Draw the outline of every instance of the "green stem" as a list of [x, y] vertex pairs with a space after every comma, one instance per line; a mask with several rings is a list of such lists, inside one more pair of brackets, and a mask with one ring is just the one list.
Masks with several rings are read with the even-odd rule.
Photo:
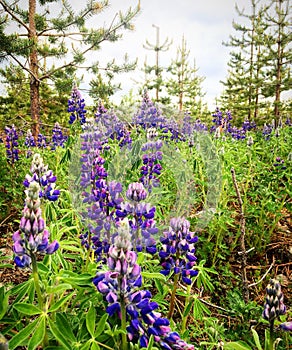
[[[44, 302], [41, 290], [39, 281], [39, 277], [37, 263], [35, 254], [32, 253], [31, 255], [32, 267], [32, 271], [34, 282], [35, 288], [37, 295], [39, 307], [42, 311], [46, 311], [44, 309]], [[43, 343], [43, 347], [45, 348], [48, 344], [48, 335], [45, 327], [45, 333]]]
[[126, 325], [126, 310], [124, 297], [125, 296], [121, 295], [121, 303], [120, 301], [121, 309], [121, 328], [123, 332], [122, 335], [122, 350], [127, 350], [128, 348]]
[[43, 312], [43, 299], [40, 287], [38, 270], [37, 265], [36, 257], [35, 254], [31, 254], [32, 266], [32, 272], [34, 281], [35, 289], [37, 294], [38, 302], [40, 309], [42, 309]]
[[183, 334], [185, 332], [186, 328], [187, 321], [188, 317], [188, 314], [185, 315], [186, 309], [190, 301], [191, 294], [190, 296], [191, 290], [191, 285], [188, 285], [187, 288], [187, 296], [185, 302], [184, 312], [183, 316], [182, 323], [181, 333]]
[[269, 346], [269, 350], [273, 350], [274, 336], [274, 319], [270, 320], [270, 333]]
[[171, 319], [173, 315], [174, 311], [174, 306], [176, 293], [178, 282], [179, 274], [175, 274], [173, 284], [173, 288], [171, 296], [169, 312], [168, 313], [168, 319]]

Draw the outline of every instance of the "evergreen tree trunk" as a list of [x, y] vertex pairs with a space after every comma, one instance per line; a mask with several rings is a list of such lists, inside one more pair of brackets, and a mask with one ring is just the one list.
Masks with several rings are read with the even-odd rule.
[[40, 82], [38, 78], [38, 59], [36, 46], [37, 44], [37, 40], [35, 20], [36, 8], [36, 0], [29, 0], [29, 36], [31, 47], [29, 58], [30, 80], [30, 103], [31, 107], [32, 129], [32, 133], [35, 139], [37, 139], [39, 133], [40, 125], [40, 99], [39, 88]]
[[[278, 38], [277, 41], [277, 63], [276, 70], [277, 68], [276, 75], [276, 80], [275, 99], [275, 107], [274, 112], [275, 120], [278, 121], [280, 112], [280, 105], [281, 85], [281, 80], [282, 60], [282, 56], [281, 37], [281, 27], [280, 29], [281, 24], [279, 24]], [[281, 1], [280, 0], [279, 3], [279, 7], [281, 3]]]

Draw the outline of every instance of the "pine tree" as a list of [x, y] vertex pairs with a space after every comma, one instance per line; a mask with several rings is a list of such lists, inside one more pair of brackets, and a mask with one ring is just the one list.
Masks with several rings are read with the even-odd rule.
[[261, 87], [263, 83], [263, 71], [265, 63], [262, 58], [263, 52], [265, 49], [265, 44], [263, 35], [267, 25], [263, 19], [264, 14], [267, 10], [267, 6], [258, 6], [261, 1], [251, 0], [251, 13], [247, 14], [242, 11], [236, 5], [236, 11], [239, 16], [245, 18], [249, 24], [242, 25], [233, 21], [233, 28], [239, 33], [239, 37], [232, 35], [230, 37], [229, 42], [223, 42], [223, 45], [236, 48], [230, 54], [230, 60], [228, 63], [228, 76], [225, 82], [222, 82], [225, 87], [224, 94], [222, 98], [227, 109], [231, 109], [234, 115], [238, 120], [247, 119], [257, 119], [260, 105], [260, 101]]
[[[20, 66], [29, 75], [30, 105], [30, 112], [32, 120], [32, 127], [34, 138], [38, 136], [40, 125], [40, 85], [47, 80], [55, 81], [66, 75], [73, 79], [75, 70], [87, 59], [90, 52], [99, 49], [101, 44], [105, 41], [116, 42], [121, 36], [120, 32], [124, 29], [133, 29], [131, 22], [140, 9], [139, 3], [135, 10], [130, 8], [125, 14], [119, 13], [112, 21], [110, 25], [95, 29], [87, 29], [86, 24], [91, 17], [100, 14], [108, 5], [108, 1], [88, 1], [85, 7], [79, 11], [74, 10], [68, 0], [29, 0], [26, 9], [22, 8], [23, 4], [20, 0], [12, 1], [0, 0], [0, 4], [3, 10], [0, 19], [0, 37], [1, 41], [0, 54], [0, 60], [7, 60]], [[11, 34], [11, 29], [18, 25], [18, 30]], [[99, 64], [91, 64], [98, 70]]]
[[289, 12], [289, 0], [273, 0], [269, 10], [266, 14], [266, 21], [269, 25], [268, 28], [268, 32], [266, 36], [267, 39], [268, 53], [264, 56], [267, 63], [266, 73], [265, 77], [268, 82], [263, 89], [263, 93], [265, 97], [274, 97], [274, 117], [277, 122], [283, 110], [283, 104], [281, 98], [282, 92], [291, 90], [292, 82], [290, 74], [290, 70], [292, 58], [291, 47], [291, 18]]
[[190, 51], [188, 50], [185, 38], [183, 36], [181, 46], [177, 50], [177, 56], [175, 60], [172, 60], [171, 64], [167, 70], [172, 76], [166, 81], [167, 90], [169, 95], [172, 96], [177, 97], [178, 101], [178, 108], [180, 112], [187, 109], [194, 114], [200, 115], [201, 110], [202, 106], [202, 98], [204, 94], [202, 93], [201, 84], [205, 78], [197, 75], [198, 68], [197, 70], [195, 63], [193, 67], [190, 66], [189, 59]]
[[[160, 52], [167, 51], [172, 43], [172, 41], [169, 41], [168, 37], [165, 40], [161, 45], [160, 40], [160, 29], [158, 26], [154, 25], [153, 26], [156, 30], [156, 42], [155, 44], [151, 44], [147, 39], [146, 41], [146, 45], [142, 45], [145, 49], [152, 50], [156, 52], [156, 62], [154, 66], [150, 66], [145, 63], [144, 70], [146, 77], [146, 82], [147, 82], [144, 87], [150, 90], [154, 88], [156, 92], [156, 102], [160, 102], [159, 94], [161, 91], [163, 84], [162, 73], [164, 69], [160, 66]], [[151, 74], [153, 71], [155, 74], [155, 79], [148, 81], [147, 76]]]

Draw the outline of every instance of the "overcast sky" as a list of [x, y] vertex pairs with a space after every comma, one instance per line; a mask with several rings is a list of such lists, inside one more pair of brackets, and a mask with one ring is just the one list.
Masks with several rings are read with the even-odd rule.
[[[177, 49], [181, 44], [183, 34], [190, 52], [189, 57], [191, 64], [195, 58], [198, 71], [198, 75], [206, 77], [201, 87], [206, 94], [205, 99], [211, 109], [216, 107], [215, 98], [219, 96], [223, 88], [219, 81], [225, 79], [227, 72], [228, 53], [231, 48], [222, 45], [222, 41], [227, 41], [230, 34], [236, 34], [232, 27], [232, 20], [242, 23], [243, 17], [238, 17], [235, 7], [236, 3], [240, 9], [245, 8], [245, 13], [250, 13], [250, 0], [145, 0], [141, 0], [141, 11], [134, 21], [135, 31], [125, 31], [121, 40], [112, 44], [103, 43], [99, 52], [93, 54], [101, 61], [116, 58], [117, 62], [122, 62], [122, 58], [126, 52], [132, 60], [138, 57], [138, 68], [135, 72], [119, 75], [117, 81], [122, 82], [122, 91], [117, 94], [117, 100], [123, 95], [127, 94], [130, 89], [137, 90], [137, 85], [135, 81], [143, 81], [144, 75], [141, 70], [147, 55], [147, 64], [155, 65], [155, 52], [143, 48], [147, 40], [154, 45], [156, 41], [156, 30], [153, 25], [160, 27], [160, 40], [161, 44], [167, 38], [173, 42], [168, 51], [160, 53], [160, 63], [162, 67], [167, 67], [176, 56]], [[125, 10], [130, 6], [135, 7], [137, 0], [110, 0], [110, 8], [103, 11], [99, 16], [98, 26], [110, 22], [116, 12]], [[72, 4], [76, 3], [80, 4], [79, 0], [71, 0]], [[86, 88], [86, 81], [79, 86]], [[154, 98], [154, 91], [149, 94]]]

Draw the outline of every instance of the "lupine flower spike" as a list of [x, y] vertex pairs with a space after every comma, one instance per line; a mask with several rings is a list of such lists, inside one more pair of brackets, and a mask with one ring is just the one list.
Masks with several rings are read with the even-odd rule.
[[[266, 289], [266, 300], [263, 312], [261, 316], [269, 322], [270, 334], [270, 349], [273, 349], [274, 337], [274, 321], [282, 315], [286, 314], [286, 307], [284, 304], [284, 297], [282, 292], [280, 282], [275, 279], [271, 279]], [[285, 325], [282, 324], [282, 329], [286, 329]]]
[[50, 201], [56, 201], [60, 195], [60, 191], [55, 188], [56, 176], [54, 176], [52, 170], [48, 170], [48, 166], [44, 164], [43, 159], [37, 152], [33, 157], [31, 168], [30, 170], [32, 175], [31, 176], [27, 174], [25, 179], [23, 183], [25, 187], [29, 187], [30, 183], [35, 181], [39, 184], [40, 188], [39, 196]]
[[45, 228], [45, 222], [41, 215], [39, 192], [40, 192], [40, 185], [34, 181], [29, 184], [29, 188], [25, 191], [26, 197], [25, 207], [23, 211], [23, 216], [20, 221], [19, 230], [14, 233], [12, 238], [14, 242], [13, 249], [16, 256], [14, 260], [16, 265], [22, 268], [30, 266], [32, 260], [38, 253], [43, 254], [53, 254], [58, 249], [59, 245], [57, 241], [49, 244], [49, 232]]
[[132, 249], [130, 230], [128, 219], [124, 219], [120, 224], [120, 228], [113, 245], [109, 248], [109, 256], [107, 260], [107, 264], [109, 269], [107, 272], [99, 272], [93, 281], [99, 292], [103, 294], [105, 300], [108, 304], [106, 311], [111, 316], [117, 315], [121, 322], [122, 328], [128, 332], [122, 340], [122, 344], [121, 349], [128, 349], [128, 341], [137, 344], [141, 347], [147, 347], [152, 334], [156, 343], [162, 349], [169, 350], [173, 349], [180, 350], [193, 350], [194, 346], [186, 344], [176, 332], [172, 332], [169, 326], [169, 320], [162, 317], [160, 313], [155, 310], [159, 307], [156, 302], [151, 301], [152, 294], [147, 290], [139, 290], [142, 285], [141, 267], [136, 263], [137, 255]]
[[14, 162], [19, 160], [18, 140], [18, 136], [17, 131], [14, 125], [10, 126], [12, 127], [5, 127], [6, 138], [5, 143], [6, 149], [6, 153], [8, 161], [13, 164]]
[[266, 288], [266, 301], [264, 306], [264, 310], [262, 315], [264, 319], [268, 320], [270, 322], [274, 321], [277, 318], [281, 315], [284, 315], [286, 312], [286, 307], [284, 304], [284, 298], [279, 281], [275, 280], [276, 279], [271, 279], [267, 287]]

